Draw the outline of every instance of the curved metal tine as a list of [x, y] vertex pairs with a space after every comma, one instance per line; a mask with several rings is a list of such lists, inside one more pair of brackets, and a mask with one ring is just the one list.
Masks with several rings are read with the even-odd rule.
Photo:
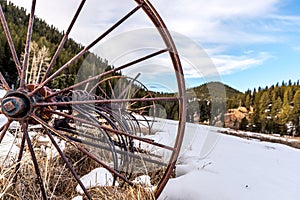
[[41, 83], [45, 81], [45, 80], [49, 74], [59, 54], [63, 48], [64, 45], [67, 40], [70, 33], [80, 13], [81, 12], [84, 5], [86, 1], [87, 0], [82, 0], [69, 26], [60, 43], [56, 50], [56, 51], [51, 60], [49, 66], [46, 71], [44, 75], [41, 80]]
[[1, 134], [0, 135], [0, 145], [2, 141], [10, 125], [12, 121], [8, 120], [0, 129]]
[[31, 12], [30, 13], [29, 22], [28, 26], [26, 42], [25, 46], [25, 50], [23, 64], [20, 76], [20, 84], [19, 88], [22, 89], [25, 87], [26, 72], [27, 70], [29, 58], [30, 48], [30, 46], [32, 34], [34, 19], [35, 10], [36, 4], [36, 0], [32, 0]]
[[42, 125], [46, 133], [50, 139], [52, 143], [60, 155], [60, 156], [64, 161], [67, 166], [78, 183], [88, 198], [89, 199], [91, 200], [92, 198], [90, 194], [85, 187], [80, 179], [72, 165], [68, 160], [64, 153], [62, 151], [52, 135], [51, 134], [47, 128]]
[[71, 59], [54, 73], [40, 84], [37, 88], [30, 93], [30, 95], [32, 95], [37, 91], [39, 90], [49, 82], [59, 75], [63, 70], [67, 69], [70, 65], [76, 61], [83, 55], [87, 52], [95, 45], [104, 38], [108, 35], [114, 30], [131, 16], [142, 7], [142, 4], [141, 4], [137, 6], [122, 18], [118, 21], [101, 35], [95, 40], [87, 46], [81, 51]]
[[41, 174], [38, 164], [38, 162], [32, 145], [31, 140], [28, 133], [28, 124], [27, 122], [23, 122], [22, 125], [23, 135], [24, 133], [27, 142], [28, 148], [30, 152], [31, 156], [34, 166], [35, 170], [38, 180], [42, 194], [43, 199], [46, 200], [47, 200], [47, 196], [43, 180]]
[[18, 58], [14, 44], [10, 33], [9, 30], [6, 19], [5, 18], [2, 8], [1, 4], [0, 7], [0, 17], [4, 31], [6, 35], [6, 37], [8, 41], [13, 58], [14, 61], [16, 66], [17, 71], [19, 76], [21, 75], [21, 65]]
[[[113, 158], [114, 162], [114, 168], [117, 169], [118, 167], [118, 161], [116, 151], [115, 145], [112, 144], [113, 142], [111, 138], [107, 132], [105, 131], [106, 134], [103, 134], [106, 138], [108, 144], [109, 144]], [[88, 117], [90, 121], [97, 123], [99, 126], [99, 122], [93, 117], [92, 117], [88, 111], [86, 111], [78, 106], [73, 106], [73, 110], [74, 109], [78, 112], [82, 114], [83, 114]]]
[[102, 125], [96, 124], [92, 122], [76, 117], [63, 113], [58, 112], [50, 110], [48, 111], [54, 114], [68, 118], [70, 118], [76, 120], [76, 121], [91, 125], [95, 126], [95, 127], [109, 131], [114, 133], [117, 134], [123, 135], [131, 138], [134, 139], [150, 144], [156, 146], [167, 149], [171, 151], [174, 151], [174, 148], [172, 147], [167, 146], [159, 143], [153, 142], [153, 141], [146, 138], [144, 138], [129, 134], [125, 132], [113, 129], [110, 128]]
[[[103, 83], [111, 79], [116, 78], [114, 79], [119, 79], [125, 76], [120, 75], [116, 75], [114, 76], [110, 76], [106, 78], [102, 79], [96, 84], [92, 87], [88, 93], [91, 94], [94, 92], [95, 94], [97, 87], [101, 90], [101, 87], [98, 87], [102, 84], [100, 83]], [[100, 91], [103, 92], [103, 91], [104, 90]], [[107, 98], [109, 98], [108, 96]]]
[[124, 176], [118, 172], [114, 169], [113, 169], [104, 162], [100, 160], [95, 156], [89, 152], [84, 148], [63, 135], [60, 131], [57, 130], [50, 126], [37, 116], [33, 114], [30, 116], [36, 121], [49, 130], [58, 136], [62, 139], [68, 142], [76, 148], [95, 161], [110, 172], [115, 175], [119, 178], [131, 185], [133, 185], [133, 183]]
[[0, 71], [0, 81], [1, 81], [3, 86], [6, 91], [9, 91], [11, 89], [7, 82], [6, 81], [2, 73]]
[[[160, 50], [151, 54], [145, 56], [130, 62], [121, 66], [110, 70], [98, 75], [94, 76], [82, 81], [71, 86], [61, 90], [53, 93], [45, 98], [47, 99], [57, 95], [75, 88], [85, 84], [92, 81], [97, 80], [100, 78], [113, 73], [129, 67], [133, 65], [144, 61], [159, 55], [169, 51], [169, 50], [167, 47], [166, 49]], [[32, 94], [34, 92], [33, 90]], [[41, 87], [40, 85], [39, 87]]]

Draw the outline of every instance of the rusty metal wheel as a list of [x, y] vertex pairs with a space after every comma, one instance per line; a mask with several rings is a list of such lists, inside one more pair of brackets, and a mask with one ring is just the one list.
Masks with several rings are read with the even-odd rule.
[[[0, 14], [1, 20], [15, 65], [5, 67], [15, 67], [19, 77], [16, 89], [12, 87], [6, 81], [5, 73], [0, 73], [0, 78], [6, 93], [1, 100], [1, 111], [7, 120], [1, 128], [0, 137], [1, 146], [13, 124], [19, 124], [21, 132], [15, 133], [14, 137], [19, 137], [19, 144], [14, 159], [8, 160], [9, 155], [2, 159], [0, 167], [2, 171], [7, 167], [14, 166], [15, 175], [11, 177], [13, 183], [17, 181], [21, 161], [26, 153], [30, 155], [40, 189], [39, 193], [43, 199], [49, 199], [49, 193], [45, 185], [44, 171], [39, 165], [35, 138], [32, 134], [32, 130], [36, 130], [48, 138], [56, 150], [61, 159], [83, 191], [88, 199], [92, 199], [92, 196], [80, 178], [77, 170], [62, 146], [58, 143], [58, 139], [66, 142], [66, 146], [71, 146], [113, 175], [113, 186], [123, 187], [135, 185], [133, 179], [140, 175], [150, 175], [155, 197], [158, 198], [174, 170], [175, 165], [180, 149], [184, 133], [186, 108], [185, 97], [185, 87], [183, 73], [179, 57], [171, 35], [157, 12], [148, 0], [135, 0], [135, 7], [113, 24], [106, 30], [99, 30], [100, 35], [74, 55], [70, 60], [61, 66], [57, 66], [57, 60], [62, 52], [75, 23], [83, 12], [86, 1], [82, 0], [61, 40], [57, 45], [56, 50], [52, 57], [49, 65], [42, 78], [34, 83], [27, 81], [28, 74], [30, 47], [32, 43], [36, 0], [33, 0], [30, 13], [23, 61], [20, 63], [20, 55], [17, 55], [4, 13], [1, 7]], [[143, 13], [156, 29], [164, 48], [156, 50], [148, 49], [147, 53], [110, 69], [83, 79], [62, 88], [53, 88], [53, 81], [57, 80], [67, 70], [76, 62], [92, 50], [96, 45], [100, 43], [137, 13]], [[138, 78], [138, 74], [143, 73], [146, 67], [142, 64], [152, 59], [152, 63], [161, 62], [162, 57], [170, 63], [174, 79], [177, 85], [174, 93], [164, 94], [146, 89], [142, 79]], [[175, 114], [167, 115], [167, 118], [178, 120], [178, 127], [174, 134], [174, 141], [155, 140], [149, 122], [154, 123], [151, 115], [155, 115], [155, 105], [159, 105], [166, 110], [173, 109]], [[112, 84], [112, 80], [123, 81], [125, 87], [118, 88], [116, 83]], [[134, 76], [126, 75], [126, 70], [133, 68]], [[143, 126], [147, 126], [147, 133], [143, 132]], [[143, 38], [151, 42], [152, 38]], [[103, 85], [110, 88], [108, 92]], [[168, 102], [173, 105], [169, 109]], [[118, 94], [111, 91], [119, 90]], [[7, 156], [12, 152], [8, 149]], [[117, 77], [115, 73], [123, 74]]]

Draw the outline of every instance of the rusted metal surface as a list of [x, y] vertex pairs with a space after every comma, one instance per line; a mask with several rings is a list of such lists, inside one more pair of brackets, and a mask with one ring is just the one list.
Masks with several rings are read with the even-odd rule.
[[[20, 79], [18, 88], [12, 91], [4, 76], [0, 72], [0, 80], [7, 93], [1, 100], [1, 112], [9, 119], [0, 129], [0, 144], [13, 121], [19, 122], [22, 132], [21, 136], [22, 140], [16, 162], [20, 163], [26, 150], [30, 152], [38, 182], [40, 186], [43, 199], [48, 199], [47, 193], [38, 163], [29, 130], [30, 126], [41, 125], [40, 130], [50, 138], [51, 142], [57, 150], [59, 155], [83, 190], [88, 199], [93, 199], [81, 181], [79, 176], [54, 138], [57, 137], [65, 141], [105, 168], [114, 175], [114, 185], [117, 181], [122, 181], [119, 187], [129, 186], [133, 185], [132, 174], [140, 170], [140, 166], [146, 167], [146, 163], [150, 163], [146, 170], [158, 169], [162, 171], [162, 176], [158, 177], [160, 181], [156, 183], [155, 197], [158, 198], [174, 170], [184, 134], [186, 107], [185, 87], [183, 73], [179, 57], [175, 45], [169, 32], [163, 21], [149, 1], [145, 0], [134, 0], [138, 5], [122, 17], [93, 41], [57, 70], [51, 74], [54, 65], [66, 42], [73, 27], [84, 7], [86, 0], [81, 1], [70, 23], [51, 60], [50, 64], [40, 82], [36, 84], [27, 84], [25, 80], [27, 75], [29, 52], [33, 30], [36, 0], [33, 0], [29, 18], [23, 65], [21, 67], [1, 6], [0, 10], [0, 17]], [[139, 10], [143, 11], [149, 18], [159, 33], [164, 43], [164, 48], [130, 61], [123, 65], [93, 76], [60, 90], [46, 86], [97, 44], [109, 35], [118, 27], [124, 23]], [[142, 88], [146, 91], [145, 86], [138, 81], [140, 72], [133, 78], [121, 76], [107, 77], [147, 60], [155, 58], [163, 54], [167, 55], [172, 64], [177, 83], [178, 93], [172, 96], [153, 96], [148, 92], [143, 97], [139, 96], [135, 97]], [[150, 108], [154, 108], [156, 103], [178, 103], [178, 127], [174, 144], [170, 145], [144, 137], [142, 130], [142, 125], [147, 127], [145, 135], [152, 135], [151, 123], [144, 113], [150, 113]], [[119, 94], [108, 95], [101, 85], [105, 80], [111, 91], [114, 89], [110, 78], [120, 79], [124, 78], [128, 83]], [[96, 80], [100, 82], [88, 91], [76, 89], [91, 83]], [[168, 152], [171, 156], [166, 161], [163, 156], [151, 151], [151, 149]], [[139, 89], [128, 95], [129, 91], [136, 84], [141, 85]], [[93, 94], [93, 91], [98, 89], [102, 95]], [[21, 166], [16, 164], [16, 174]], [[95, 149], [99, 150], [97, 154], [93, 153]], [[14, 176], [14, 184], [17, 180], [17, 176]], [[133, 107], [141, 103], [141, 107]], [[142, 116], [140, 120], [136, 115]], [[27, 143], [28, 149], [24, 148]]]

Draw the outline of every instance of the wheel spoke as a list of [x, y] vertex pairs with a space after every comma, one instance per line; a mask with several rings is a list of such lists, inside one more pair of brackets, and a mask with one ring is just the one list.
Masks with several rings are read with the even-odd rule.
[[[75, 88], [85, 84], [89, 82], [97, 80], [105, 76], [109, 75], [113, 73], [129, 67], [133, 65], [144, 61], [148, 59], [152, 58], [168, 51], [170, 50], [168, 49], [163, 49], [148, 55], [140, 58], [128, 63], [116, 68], [110, 70], [98, 75], [91, 77], [86, 80], [82, 81], [71, 86], [56, 92], [55, 92], [45, 98], [47, 99], [62, 93], [66, 91], [71, 90]], [[30, 95], [34, 93], [35, 91], [34, 89]]]
[[49, 74], [58, 56], [63, 48], [64, 45], [67, 40], [70, 33], [81, 11], [86, 1], [87, 0], [82, 0], [71, 22], [68, 28], [59, 45], [55, 53], [50, 62], [49, 66], [46, 71], [41, 81], [41, 83], [45, 81], [45, 80]]
[[10, 119], [9, 121], [8, 121], [1, 127], [0, 132], [1, 130], [0, 141], [0, 145], [2, 141], [11, 123]]
[[46, 133], [50, 139], [52, 143], [60, 155], [61, 157], [64, 161], [67, 166], [78, 183], [88, 198], [88, 199], [92, 199], [91, 195], [89, 193], [85, 187], [77, 174], [75, 170], [71, 164], [68, 160], [64, 153], [62, 151], [53, 137], [49, 132], [49, 130], [45, 127], [43, 126], [44, 129]]
[[10, 89], [10, 87], [6, 81], [2, 73], [0, 71], [0, 81], [1, 81], [3, 86], [6, 91], [9, 91]]
[[20, 77], [21, 73], [21, 65], [18, 58], [14, 44], [10, 33], [9, 30], [6, 19], [5, 18], [2, 8], [1, 4], [0, 6], [0, 17], [4, 31], [6, 35], [6, 37], [8, 41], [13, 58], [14, 61], [16, 66], [17, 71]]
[[46, 200], [47, 200], [47, 196], [43, 180], [41, 174], [38, 164], [38, 162], [32, 145], [31, 140], [28, 133], [28, 124], [24, 122], [22, 124], [22, 129], [23, 133], [25, 136], [29, 150], [31, 155], [35, 170], [38, 180], [42, 194], [43, 199]]
[[36, 0], [33, 0], [32, 3], [30, 15], [29, 20], [27, 35], [25, 47], [24, 59], [22, 69], [20, 76], [20, 89], [23, 89], [25, 86], [26, 73], [28, 65], [30, 49], [30, 46], [32, 34], [34, 20], [34, 16], [36, 4]]
[[33, 90], [31, 94], [32, 94], [39, 90], [49, 82], [59, 75], [63, 70], [67, 69], [70, 65], [76, 61], [83, 55], [87, 52], [95, 45], [104, 38], [108, 35], [115, 29], [131, 16], [138, 10], [141, 8], [141, 4], [140, 4], [131, 11], [117, 22], [100, 36], [86, 47], [71, 59], [64, 65], [49, 77], [43, 82], [34, 90]]

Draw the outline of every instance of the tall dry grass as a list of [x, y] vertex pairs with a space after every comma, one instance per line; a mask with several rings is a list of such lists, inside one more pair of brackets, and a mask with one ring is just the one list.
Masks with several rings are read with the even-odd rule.
[[[0, 199], [9, 200], [29, 200], [42, 199], [41, 189], [37, 178], [32, 160], [30, 154], [26, 151], [24, 153], [22, 161], [8, 167], [2, 167], [0, 170]], [[38, 164], [41, 171], [42, 177], [48, 198], [55, 200], [60, 200], [71, 199], [79, 194], [76, 191], [77, 182], [63, 161], [59, 156], [50, 159], [44, 152], [38, 149], [35, 151], [37, 158]], [[155, 200], [153, 192], [152, 192], [140, 185], [136, 185], [132, 187], [126, 186], [122, 188], [120, 187], [95, 187], [88, 190], [94, 199], [101, 199], [114, 200], [118, 199], [139, 200]], [[101, 167], [97, 163], [87, 157], [81, 152], [73, 147], [70, 146], [65, 148], [64, 152], [68, 159], [71, 163], [80, 177], [86, 174], [96, 167]], [[20, 166], [18, 170], [17, 169], [18, 164]], [[85, 200], [87, 198], [83, 195]]]

